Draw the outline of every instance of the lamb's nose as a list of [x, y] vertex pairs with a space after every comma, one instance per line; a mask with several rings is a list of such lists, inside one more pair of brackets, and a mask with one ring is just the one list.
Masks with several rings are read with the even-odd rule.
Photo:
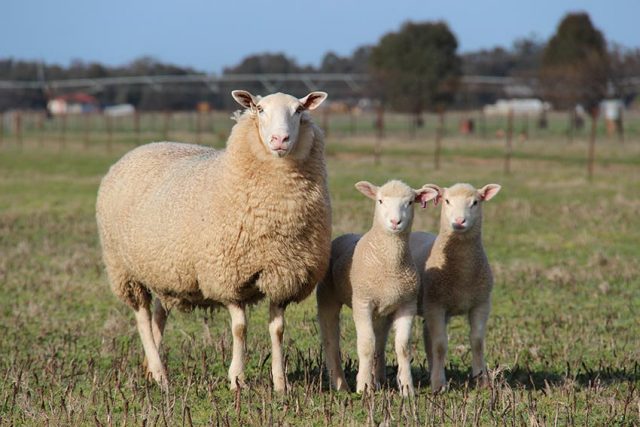
[[402, 221], [398, 219], [391, 219], [390, 221], [392, 225], [392, 226], [397, 227]]
[[463, 217], [458, 217], [454, 219], [455, 223], [459, 225], [463, 225], [466, 221], [467, 220]]

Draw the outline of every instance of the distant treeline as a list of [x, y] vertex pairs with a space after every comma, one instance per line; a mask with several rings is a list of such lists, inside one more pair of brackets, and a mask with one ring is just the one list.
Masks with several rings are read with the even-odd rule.
[[[237, 64], [224, 69], [223, 74], [300, 73], [354, 73], [372, 75], [373, 86], [357, 93], [343, 83], [323, 85], [323, 89], [331, 93], [331, 99], [352, 102], [363, 95], [381, 99], [392, 107], [418, 113], [426, 109], [425, 105], [434, 104], [441, 101], [442, 105], [466, 108], [476, 107], [495, 101], [501, 94], [499, 89], [480, 91], [461, 91], [456, 81], [459, 75], [539, 77], [548, 43], [533, 37], [517, 39], [510, 48], [501, 47], [458, 54], [456, 38], [443, 23], [421, 24], [406, 23], [399, 32], [386, 34], [377, 45], [359, 47], [351, 55], [341, 56], [331, 52], [325, 54], [319, 66], [301, 65], [283, 53], [261, 53], [248, 56]], [[64, 66], [12, 59], [0, 59], [0, 80], [45, 81], [50, 80], [131, 76], [204, 74], [196, 69], [164, 63], [150, 57], [143, 57], [121, 66], [114, 66], [76, 61]], [[211, 90], [204, 84], [111, 86], [96, 88], [89, 91], [103, 106], [124, 103], [134, 104], [138, 110], [193, 110], [199, 102], [207, 102], [214, 108], [230, 108], [234, 105], [228, 93], [238, 85]], [[640, 49], [629, 49], [609, 45], [606, 60], [609, 80], [640, 75]], [[45, 107], [48, 98], [63, 94], [32, 90], [0, 90], [0, 111], [16, 108], [25, 109], [40, 109]], [[398, 57], [403, 34], [408, 35], [404, 42], [415, 48], [417, 37], [422, 44], [417, 49], [425, 57], [417, 60], [410, 54]], [[303, 83], [293, 83], [276, 89], [302, 95], [308, 90]], [[398, 75], [393, 66], [402, 60], [408, 62], [406, 69], [412, 69], [410, 78]], [[259, 82], [243, 84], [243, 88], [260, 94], [268, 91]], [[415, 105], [403, 105], [400, 101], [421, 92], [421, 100]], [[444, 61], [447, 54], [451, 65], [446, 69], [433, 69], [432, 64]], [[449, 40], [451, 53], [436, 51], [445, 43], [441, 40]], [[450, 73], [450, 80], [441, 80], [445, 71]], [[438, 98], [441, 92], [451, 96]], [[397, 87], [386, 85], [395, 81]]]

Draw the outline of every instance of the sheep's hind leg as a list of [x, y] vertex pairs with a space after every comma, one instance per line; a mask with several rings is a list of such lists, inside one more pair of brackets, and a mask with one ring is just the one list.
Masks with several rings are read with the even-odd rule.
[[478, 385], [484, 386], [488, 384], [488, 374], [484, 357], [484, 345], [486, 330], [486, 325], [490, 310], [490, 302], [476, 307], [469, 312], [468, 318], [470, 326], [470, 342], [472, 354], [472, 377], [478, 381]]
[[324, 349], [325, 361], [331, 384], [338, 390], [343, 391], [349, 391], [342, 365], [340, 354], [340, 316], [341, 304], [331, 298], [324, 298], [323, 288], [320, 285], [317, 292], [318, 312], [318, 318], [322, 343]]
[[160, 299], [156, 298], [154, 302], [154, 309], [152, 319], [152, 328], [154, 341], [159, 352], [160, 351], [163, 335], [169, 313], [169, 311], [164, 308]]
[[231, 317], [231, 321], [233, 341], [232, 359], [229, 370], [230, 389], [234, 390], [244, 385], [244, 373], [247, 323], [245, 310], [243, 306], [233, 304], [229, 304], [227, 307]]
[[158, 350], [154, 341], [152, 327], [152, 318], [148, 300], [144, 303], [139, 305], [135, 313], [136, 321], [139, 334], [141, 338], [147, 362], [148, 362], [147, 368], [153, 377], [161, 386], [165, 391], [168, 390], [168, 381], [166, 371], [162, 363]]
[[410, 339], [413, 319], [416, 313], [416, 308], [415, 304], [408, 304], [398, 309], [395, 313], [393, 321], [395, 332], [395, 348], [398, 365], [398, 369], [397, 380], [399, 389], [404, 396], [413, 395], [414, 391], [413, 381], [411, 371]]
[[284, 316], [285, 308], [272, 302], [270, 305], [270, 316], [269, 329], [272, 345], [272, 352], [271, 356], [272, 362], [272, 373], [274, 390], [278, 392], [282, 392], [286, 391], [286, 380], [284, 370], [284, 365], [283, 350]]
[[446, 315], [445, 311], [442, 307], [434, 306], [425, 307], [425, 321], [431, 343], [431, 354], [430, 379], [432, 392], [437, 393], [446, 389], [447, 385], [445, 373], [445, 361], [448, 344], [448, 340], [446, 328]]

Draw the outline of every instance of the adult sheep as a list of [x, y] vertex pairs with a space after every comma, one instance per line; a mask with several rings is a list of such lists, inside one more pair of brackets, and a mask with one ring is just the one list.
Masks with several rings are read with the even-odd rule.
[[[184, 309], [224, 305], [231, 315], [233, 342], [232, 361], [229, 370], [230, 388], [234, 389], [243, 383], [246, 328], [245, 306], [266, 297], [270, 300], [269, 331], [272, 343], [272, 375], [275, 390], [284, 391], [286, 386], [282, 348], [285, 309], [288, 304], [305, 299], [325, 273], [330, 255], [331, 221], [322, 132], [313, 123], [308, 112], [319, 106], [328, 95], [323, 92], [313, 92], [300, 99], [279, 92], [262, 98], [245, 91], [232, 91], [233, 98], [246, 109], [238, 115], [225, 150], [180, 143], [153, 143], [134, 149], [113, 165], [101, 182], [96, 205], [96, 216], [106, 269], [113, 292], [134, 310], [150, 374], [164, 389], [168, 387], [167, 373], [158, 354], [166, 319], [172, 307]], [[157, 296], [152, 316], [150, 305], [153, 295]]]

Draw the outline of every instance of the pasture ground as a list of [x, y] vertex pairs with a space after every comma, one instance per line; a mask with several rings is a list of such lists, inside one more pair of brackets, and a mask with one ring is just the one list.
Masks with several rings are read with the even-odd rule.
[[[334, 217], [334, 234], [365, 231], [371, 223], [372, 204], [352, 187], [363, 178], [379, 184], [391, 178], [401, 178], [415, 187], [430, 182], [446, 186], [462, 180], [480, 186], [490, 182], [502, 183], [503, 191], [485, 206], [484, 238], [496, 280], [487, 340], [487, 356], [493, 379], [489, 388], [476, 389], [469, 380], [470, 358], [466, 322], [458, 317], [451, 322], [447, 371], [451, 389], [442, 395], [431, 394], [419, 320], [414, 323], [413, 373], [418, 392], [414, 399], [402, 399], [392, 385], [397, 367], [391, 345], [387, 346], [389, 386], [371, 396], [331, 392], [321, 371], [322, 361], [313, 297], [287, 310], [285, 335], [289, 394], [279, 396], [271, 391], [266, 303], [250, 309], [247, 372], [249, 387], [236, 394], [228, 391], [226, 373], [230, 359], [231, 338], [227, 311], [170, 314], [165, 345], [171, 383], [170, 393], [163, 395], [155, 384], [147, 381], [141, 366], [143, 354], [131, 311], [111, 294], [102, 266], [94, 217], [95, 195], [101, 176], [134, 142], [115, 144], [110, 153], [100, 143], [86, 148], [80, 141], [66, 141], [64, 149], [27, 138], [21, 148], [6, 139], [0, 150], [0, 425], [363, 425], [636, 425], [640, 424], [640, 141], [599, 141], [595, 178], [587, 181], [584, 162], [586, 143], [580, 139], [569, 145], [561, 138], [516, 142], [511, 175], [502, 173], [503, 141], [445, 138], [441, 170], [433, 170], [432, 139], [385, 139], [381, 165], [374, 165], [371, 154], [373, 137], [329, 136], [327, 152]], [[342, 321], [348, 380], [354, 385], [356, 365], [355, 332], [348, 308], [343, 310]], [[414, 230], [437, 230], [438, 211], [432, 207], [417, 213]]]

